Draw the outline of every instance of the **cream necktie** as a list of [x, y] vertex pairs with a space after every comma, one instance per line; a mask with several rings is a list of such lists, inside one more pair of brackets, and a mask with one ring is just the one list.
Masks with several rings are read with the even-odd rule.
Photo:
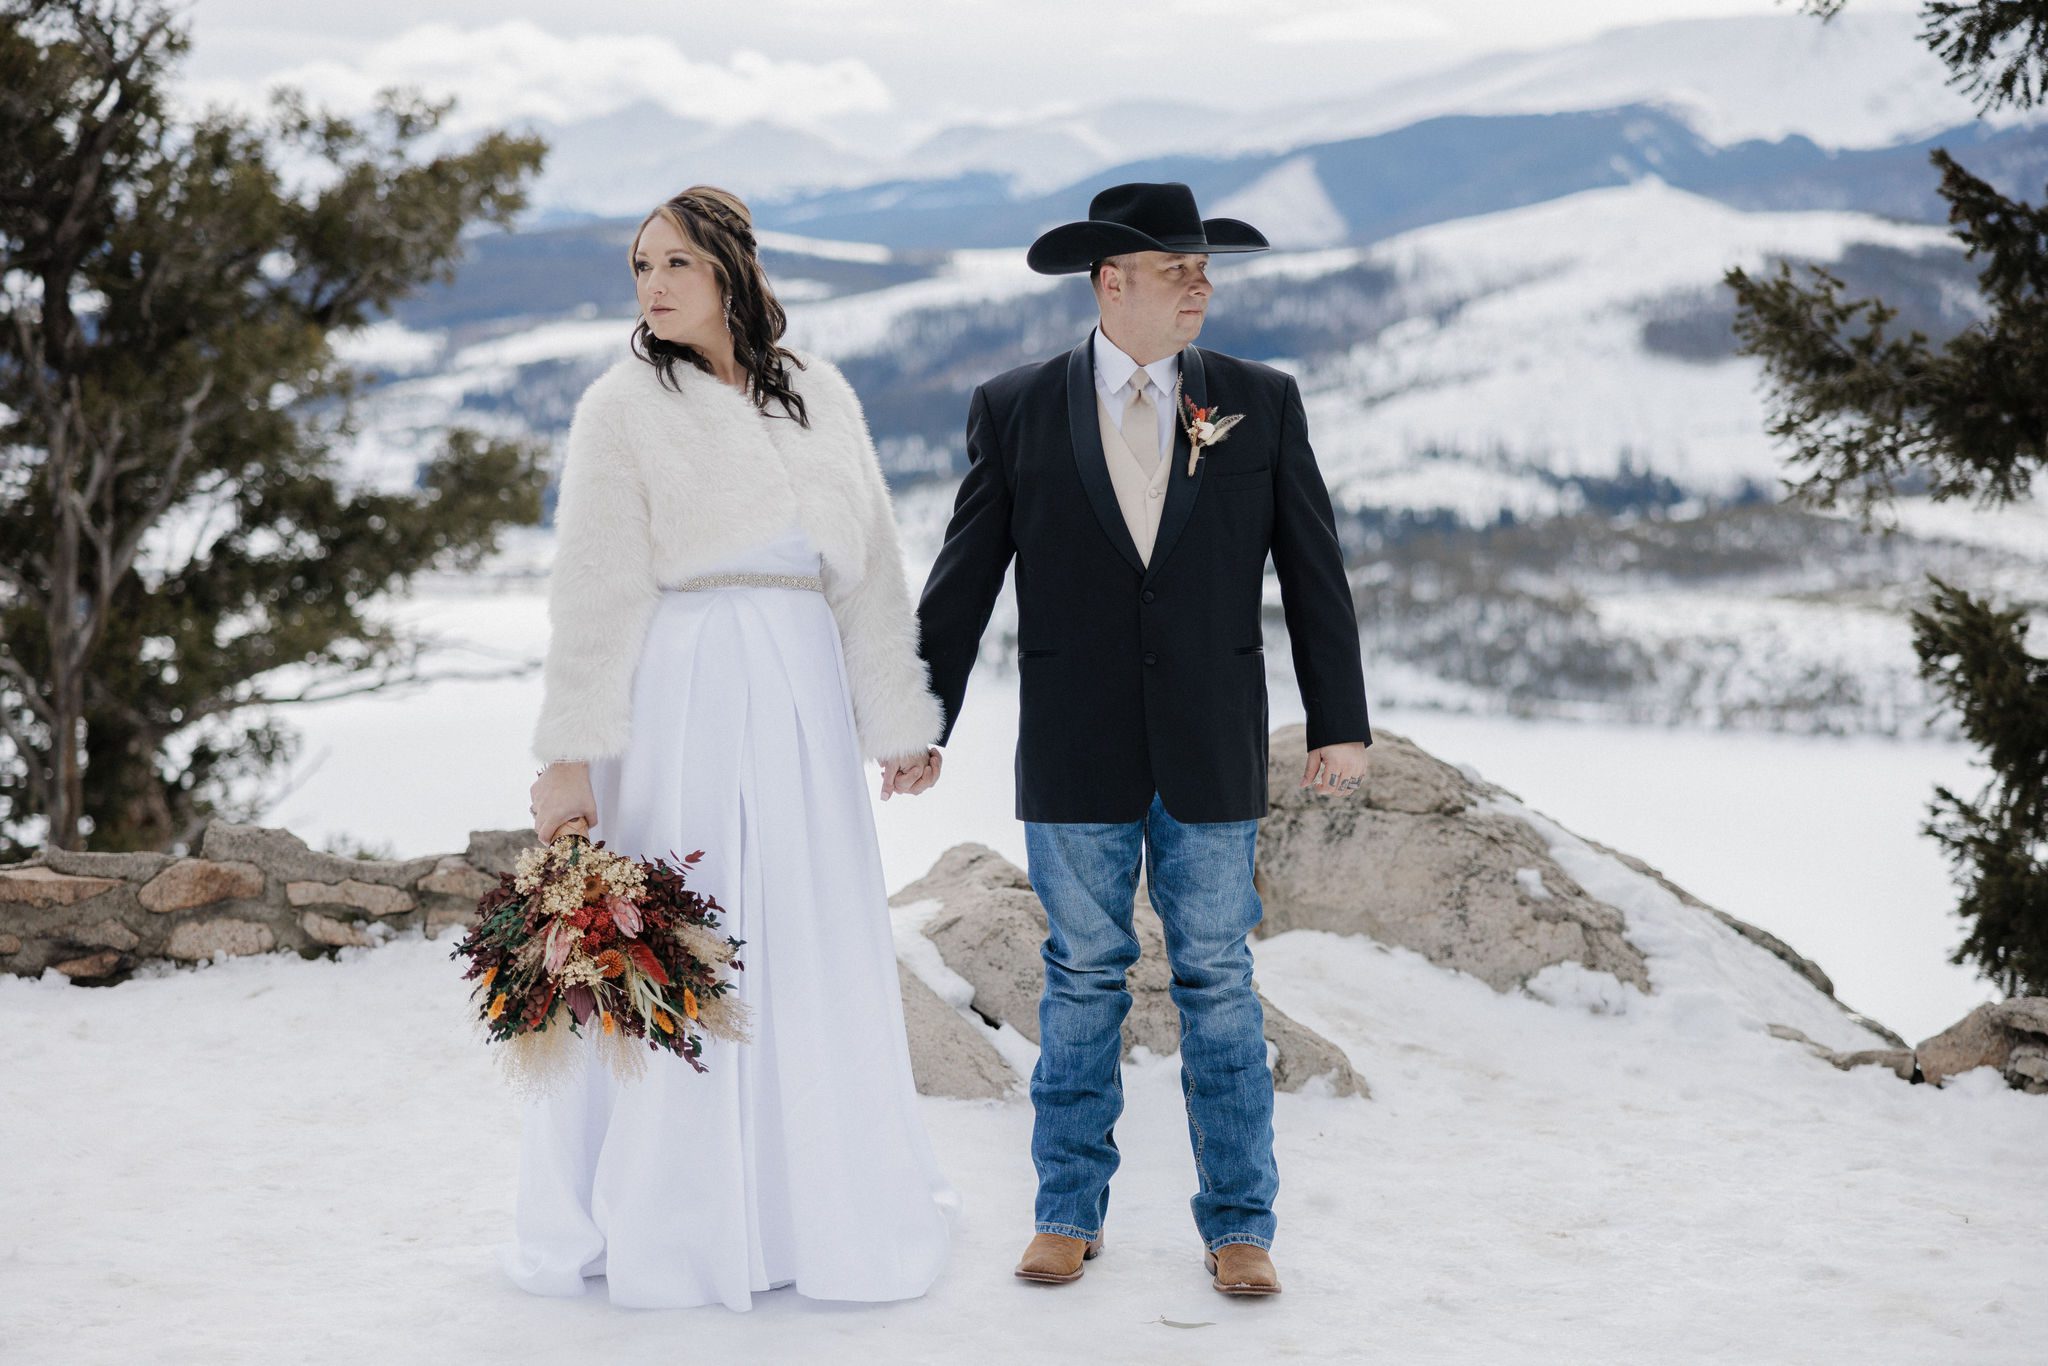
[[1120, 423], [1120, 429], [1128, 446], [1146, 468], [1155, 468], [1160, 458], [1156, 404], [1152, 398], [1148, 372], [1141, 367], [1135, 371], [1128, 385], [1134, 392]]

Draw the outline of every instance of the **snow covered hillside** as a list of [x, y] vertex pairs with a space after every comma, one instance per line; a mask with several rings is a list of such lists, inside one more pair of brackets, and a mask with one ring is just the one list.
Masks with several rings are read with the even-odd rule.
[[[1488, 519], [1503, 507], [1522, 515], [1569, 510], [1567, 497], [1541, 475], [1614, 474], [1626, 457], [1677, 482], [1690, 493], [1729, 496], [1747, 480], [1771, 485], [1783, 462], [1767, 437], [1756, 362], [1731, 357], [1707, 363], [1655, 352], [1644, 344], [1644, 325], [1668, 299], [1713, 292], [1731, 265], [1759, 273], [1775, 257], [1834, 262], [1853, 245], [1869, 244], [1904, 252], [1957, 253], [1947, 230], [1854, 214], [1742, 212], [1650, 179], [1622, 188], [1593, 190], [1524, 208], [1433, 225], [1354, 252], [1319, 253], [1327, 268], [1364, 263], [1392, 272], [1394, 325], [1314, 368], [1308, 393], [1319, 464], [1346, 497]], [[1269, 271], [1304, 274], [1305, 261], [1253, 259], [1224, 278], [1217, 304], [1227, 317], [1233, 282]], [[1450, 476], [1441, 459], [1416, 460], [1423, 450], [1467, 452], [1467, 478]], [[1521, 458], [1519, 472], [1498, 471], [1502, 454]]]

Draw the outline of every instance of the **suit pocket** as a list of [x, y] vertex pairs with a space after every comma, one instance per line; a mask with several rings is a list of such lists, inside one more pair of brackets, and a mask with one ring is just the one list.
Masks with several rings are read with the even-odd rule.
[[1242, 469], [1219, 473], [1213, 477], [1218, 489], [1239, 489], [1270, 484], [1271, 468], [1270, 464], [1252, 469]]
[[1250, 646], [1236, 647], [1234, 653], [1238, 655], [1263, 654], [1263, 645]]
[[1058, 654], [1058, 650], [1050, 649], [1033, 649], [1029, 650], [1019, 650], [1018, 659], [1024, 659], [1046, 657]]

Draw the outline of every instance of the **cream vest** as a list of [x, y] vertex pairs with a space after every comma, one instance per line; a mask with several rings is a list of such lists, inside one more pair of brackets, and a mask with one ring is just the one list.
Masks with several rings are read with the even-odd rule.
[[1173, 463], [1172, 451], [1151, 462], [1131, 450], [1099, 389], [1095, 388], [1102, 445], [1109, 473], [1121, 513], [1142, 560], [1149, 565], [1149, 557], [1155, 540]]

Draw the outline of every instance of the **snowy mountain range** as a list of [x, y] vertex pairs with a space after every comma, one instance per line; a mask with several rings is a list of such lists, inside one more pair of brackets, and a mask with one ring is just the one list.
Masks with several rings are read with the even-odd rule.
[[[1798, 13], [1675, 20], [1612, 29], [1584, 41], [1536, 50], [1495, 53], [1397, 79], [1377, 81], [1367, 71], [1352, 99], [1248, 109], [1198, 101], [1078, 103], [1052, 112], [923, 127], [863, 118], [839, 134], [757, 120], [726, 126], [684, 119], [647, 103], [590, 119], [533, 123], [556, 149], [535, 196], [538, 223], [641, 211], [651, 195], [698, 180], [730, 185], [751, 199], [770, 200], [876, 185], [986, 180], [1005, 196], [1034, 197], [1116, 167], [1175, 157], [1226, 160], [1268, 158], [1297, 148], [1362, 139], [1448, 116], [1579, 113], [1637, 105], [1656, 110], [1709, 146], [1799, 138], [1829, 150], [1885, 148], [1922, 140], [1977, 120], [1970, 101], [1946, 83], [1946, 71], [1919, 40], [1916, 14], [1851, 8], [1826, 24]], [[1988, 132], [2028, 121], [2006, 111], [1983, 121]]]
[[1870, 149], [1827, 149], [1801, 136], [1720, 146], [1654, 104], [1549, 113], [1437, 116], [1390, 131], [1265, 153], [1183, 154], [1118, 163], [1054, 191], [1023, 194], [1001, 176], [983, 170], [943, 180], [897, 181], [769, 199], [754, 206], [758, 221], [788, 231], [927, 249], [1021, 246], [1051, 225], [1080, 216], [1095, 189], [1128, 180], [1175, 180], [1190, 184], [1205, 212], [1245, 218], [1264, 227], [1276, 247], [1297, 248], [1369, 242], [1413, 227], [1540, 202], [1584, 190], [1627, 184], [1651, 176], [1744, 208], [1846, 208], [1893, 217], [1935, 222], [1946, 216], [1927, 163], [1933, 145], [1949, 146], [2000, 189], [2029, 190], [2048, 175], [2048, 131], [2034, 125], [2004, 129], [1969, 123], [1920, 142]]

